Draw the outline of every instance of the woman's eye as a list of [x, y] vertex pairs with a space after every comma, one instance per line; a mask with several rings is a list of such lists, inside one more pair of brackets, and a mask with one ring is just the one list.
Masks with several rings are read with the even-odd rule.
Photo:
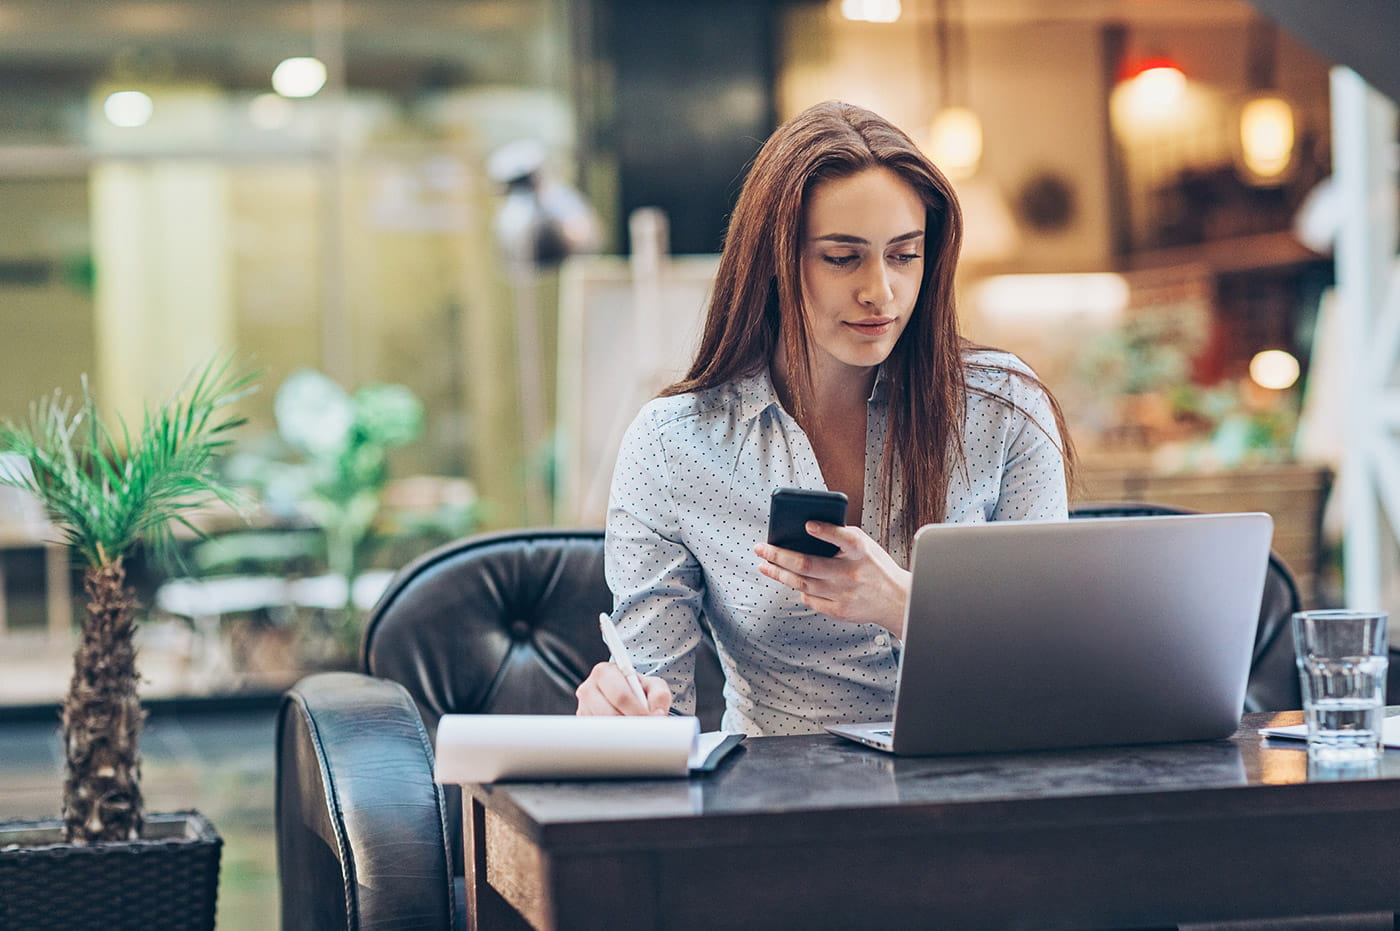
[[828, 255], [823, 257], [825, 262], [838, 268], [844, 268], [856, 261], [857, 256], [853, 255]]
[[921, 254], [908, 253], [906, 254], [897, 254], [891, 257], [894, 262], [901, 265], [907, 265], [921, 258]]

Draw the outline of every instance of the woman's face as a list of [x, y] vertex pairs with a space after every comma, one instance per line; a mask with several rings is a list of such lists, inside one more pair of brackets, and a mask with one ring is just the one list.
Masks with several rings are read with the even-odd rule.
[[821, 182], [810, 190], [805, 207], [805, 240], [801, 246], [801, 281], [814, 375], [838, 366], [868, 368], [884, 362], [907, 325], [921, 286], [924, 264], [925, 208], [914, 188], [887, 168], [873, 168], [851, 176]]

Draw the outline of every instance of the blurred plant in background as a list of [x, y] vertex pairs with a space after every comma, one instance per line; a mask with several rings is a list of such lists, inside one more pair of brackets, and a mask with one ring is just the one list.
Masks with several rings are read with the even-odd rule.
[[1196, 381], [1196, 361], [1207, 346], [1210, 325], [1205, 305], [1197, 300], [1163, 301], [1136, 309], [1114, 326], [1088, 335], [1078, 346], [1061, 399], [1096, 434], [1090, 446], [1110, 455], [1149, 455], [1154, 468], [1167, 472], [1214, 470], [1291, 461], [1298, 414], [1296, 391], [1266, 389], [1243, 375], [1206, 384]]
[[1176, 393], [1175, 417], [1180, 421], [1188, 421], [1197, 425], [1195, 430], [1185, 435], [1184, 442], [1166, 445], [1157, 455], [1159, 465], [1174, 471], [1227, 469], [1293, 461], [1298, 421], [1298, 400], [1295, 392], [1264, 389], [1246, 377], [1236, 380], [1226, 380], [1208, 387], [1189, 384]]
[[475, 530], [480, 508], [474, 485], [465, 477], [434, 475], [393, 476], [393, 452], [416, 442], [425, 430], [424, 405], [404, 385], [366, 384], [350, 392], [319, 372], [302, 369], [287, 377], [274, 396], [275, 430], [250, 439], [226, 463], [224, 479], [256, 497], [257, 508], [248, 524], [233, 525], [221, 514], [208, 519], [220, 530], [191, 544], [187, 562], [195, 569], [192, 577], [162, 580], [153, 599], [162, 612], [187, 624], [193, 633], [188, 664], [196, 688], [218, 691], [285, 687], [311, 669], [354, 668], [361, 632], [360, 613], [373, 605], [398, 568], [435, 546]]
[[[325, 561], [331, 573], [345, 581], [344, 608], [335, 626], [342, 650], [352, 652], [359, 636], [355, 617], [354, 582], [365, 565], [371, 530], [380, 514], [390, 474], [390, 451], [418, 440], [425, 424], [423, 404], [403, 385], [367, 384], [351, 393], [321, 373], [306, 368], [290, 375], [280, 386], [273, 402], [278, 436], [264, 440], [261, 449], [249, 449], [229, 461], [230, 479], [258, 490], [268, 514], [285, 526], [308, 521], [324, 533]], [[305, 535], [283, 534], [287, 545], [271, 550], [291, 559], [305, 542]], [[238, 559], [238, 546], [226, 542], [222, 550], [207, 554], [201, 562]], [[265, 539], [248, 543], [266, 544]]]
[[1190, 382], [1192, 371], [1192, 361], [1205, 345], [1208, 325], [1195, 305], [1184, 304], [1180, 306], [1159, 305], [1146, 312], [1135, 313], [1113, 327], [1088, 340], [1077, 357], [1076, 376], [1095, 386], [1099, 393], [1109, 396], [1125, 397], [1167, 393]]
[[326, 532], [328, 565], [334, 573], [353, 580], [359, 565], [358, 550], [380, 510], [383, 489], [389, 479], [389, 451], [418, 440], [424, 426], [423, 404], [403, 385], [367, 384], [350, 394], [326, 376], [311, 370], [301, 370], [289, 376], [276, 393], [274, 409], [279, 435], [299, 455], [299, 461], [273, 464], [269, 472], [268, 496], [285, 496]]
[[1171, 303], [1157, 305], [1087, 339], [1077, 354], [1066, 398], [1084, 411], [1093, 411], [1092, 422], [1100, 429], [1100, 446], [1113, 452], [1138, 451], [1150, 454], [1155, 467], [1168, 472], [1218, 469], [1290, 460], [1297, 421], [1297, 400], [1294, 392], [1263, 389], [1247, 377], [1226, 378], [1208, 386], [1194, 379], [1195, 358], [1205, 349], [1209, 326], [1197, 306]]

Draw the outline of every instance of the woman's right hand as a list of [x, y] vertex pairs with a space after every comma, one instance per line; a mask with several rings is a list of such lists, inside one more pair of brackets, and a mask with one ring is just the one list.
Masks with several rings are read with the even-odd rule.
[[609, 660], [597, 664], [575, 691], [578, 702], [577, 715], [667, 715], [672, 702], [671, 690], [665, 680], [655, 676], [638, 676], [648, 701], [644, 704], [634, 693], [619, 668]]

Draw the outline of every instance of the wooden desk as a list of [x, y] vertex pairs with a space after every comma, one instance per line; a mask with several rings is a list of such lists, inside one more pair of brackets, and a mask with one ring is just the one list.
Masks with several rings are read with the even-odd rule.
[[928, 927], [1067, 928], [1125, 927], [1278, 915], [1400, 910], [1400, 750], [1390, 751], [1370, 773], [1309, 773], [1305, 752], [1281, 741], [1261, 741], [1256, 729], [1269, 723], [1297, 723], [1300, 712], [1249, 715], [1232, 740], [1199, 743], [994, 756], [897, 759], [824, 735], [749, 740], [718, 772], [688, 780], [493, 784], [464, 788], [468, 903], [484, 928], [517, 927], [520, 915], [538, 928], [873, 928]]

